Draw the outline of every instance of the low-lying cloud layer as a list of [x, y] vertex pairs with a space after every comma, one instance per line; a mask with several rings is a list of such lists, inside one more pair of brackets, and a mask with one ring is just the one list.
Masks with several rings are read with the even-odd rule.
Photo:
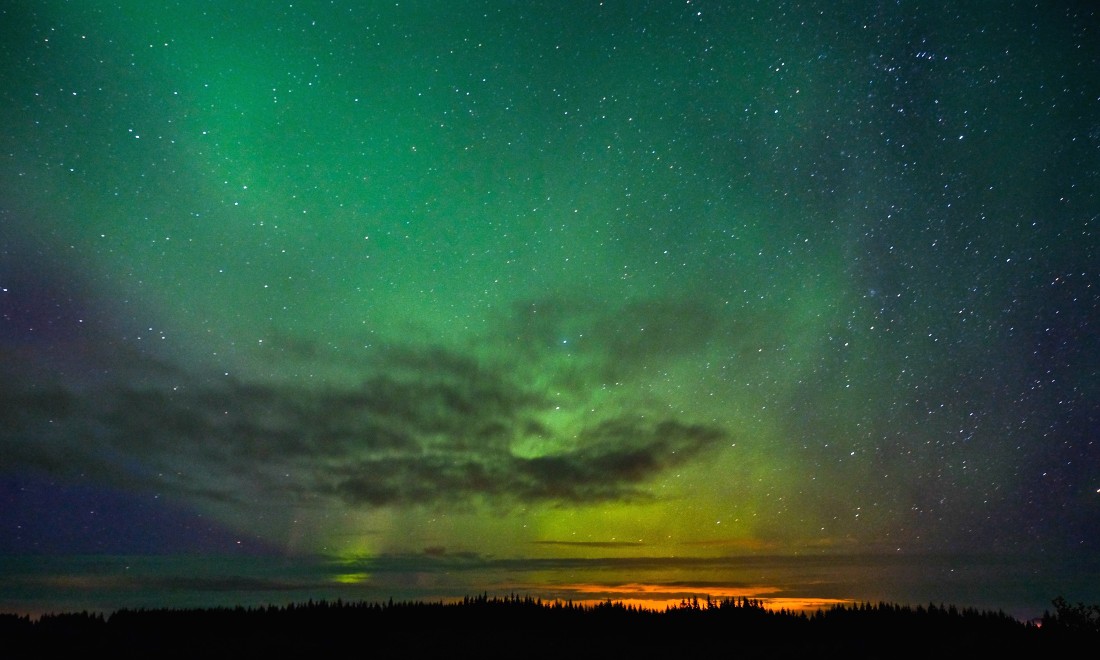
[[[546, 355], [522, 358], [526, 369], [491, 366], [453, 350], [409, 345], [381, 348], [352, 385], [336, 378], [319, 387], [288, 380], [247, 381], [231, 377], [204, 377], [149, 359], [145, 378], [108, 379], [94, 386], [12, 380], [0, 390], [0, 444], [4, 449], [3, 469], [34, 468], [49, 473], [76, 473], [119, 487], [143, 488], [218, 501], [272, 501], [303, 504], [337, 501], [352, 506], [420, 505], [482, 501], [498, 504], [544, 502], [565, 504], [647, 499], [647, 483], [665, 470], [690, 462], [727, 436], [722, 428], [625, 409], [601, 411], [563, 431], [545, 421], [558, 406], [548, 393], [522, 380], [522, 372], [549, 368]], [[603, 318], [592, 324], [605, 330], [593, 354], [602, 362], [626, 364], [628, 352], [645, 357], [644, 347], [624, 348], [622, 332]], [[664, 318], [653, 337], [674, 335]], [[638, 309], [625, 315], [625, 323], [637, 323]], [[142, 357], [127, 368], [142, 373]], [[588, 396], [583, 389], [571, 393], [574, 399]]]

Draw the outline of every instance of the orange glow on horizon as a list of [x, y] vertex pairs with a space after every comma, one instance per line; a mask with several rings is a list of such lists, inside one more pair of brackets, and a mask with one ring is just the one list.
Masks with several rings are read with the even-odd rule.
[[[783, 611], [812, 614], [818, 610], [825, 610], [837, 605], [844, 606], [855, 605], [858, 601], [851, 599], [805, 598], [782, 598], [756, 599], [763, 608], [773, 611]], [[681, 607], [684, 601], [691, 599], [670, 598], [666, 599], [612, 598], [611, 603], [643, 610], [662, 612], [668, 609], [675, 609]], [[608, 599], [581, 599], [570, 601], [574, 604], [590, 607], [605, 604]], [[700, 607], [705, 608], [705, 596], [700, 602]]]
[[[657, 612], [680, 607], [685, 601], [690, 603], [695, 598], [703, 608], [708, 597], [715, 603], [728, 599], [746, 598], [757, 601], [761, 606], [774, 611], [782, 610], [811, 613], [819, 609], [827, 609], [836, 605], [850, 605], [859, 602], [854, 599], [772, 596], [782, 590], [778, 587], [762, 585], [741, 587], [728, 587], [631, 583], [614, 585], [583, 583], [579, 584], [561, 585], [556, 590], [574, 592], [582, 597], [569, 599], [572, 603], [588, 606], [603, 604], [609, 600], [614, 603]], [[601, 598], [584, 597], [603, 593]]]
[[599, 593], [630, 594], [640, 596], [644, 594], [661, 595], [676, 595], [678, 603], [680, 597], [707, 596], [719, 600], [727, 598], [758, 598], [765, 594], [774, 593], [780, 590], [776, 587], [761, 586], [745, 587], [702, 587], [690, 585], [668, 585], [656, 584], [628, 583], [618, 585], [596, 584], [573, 584], [562, 587], [583, 594]]

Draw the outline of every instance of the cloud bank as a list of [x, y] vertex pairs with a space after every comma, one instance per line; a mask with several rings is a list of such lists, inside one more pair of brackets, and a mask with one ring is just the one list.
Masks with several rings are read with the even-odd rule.
[[[524, 345], [535, 352], [516, 362], [517, 349], [504, 361], [491, 363], [443, 346], [388, 345], [357, 366], [356, 380], [332, 379], [317, 387], [288, 380], [263, 381], [201, 375], [163, 361], [132, 355], [124, 377], [77, 384], [71, 379], [8, 380], [0, 389], [0, 441], [4, 470], [32, 468], [51, 474], [78, 474], [119, 487], [149, 489], [222, 502], [341, 503], [355, 507], [484, 503], [503, 505], [541, 502], [563, 504], [651, 499], [647, 485], [664, 471], [688, 463], [726, 439], [726, 429], [630, 409], [596, 412], [562, 430], [545, 421], [560, 405], [544, 388], [524, 380], [524, 374], [553, 369], [552, 356], [527, 334]], [[683, 307], [662, 303], [651, 310], [656, 316], [651, 334], [629, 339], [627, 327], [644, 326], [645, 312], [634, 305], [614, 323], [607, 317], [588, 319], [588, 354], [622, 372], [657, 353], [651, 342], [683, 344], [704, 333], [705, 316], [686, 314]], [[557, 317], [527, 327], [527, 331], [558, 337], [574, 317]], [[299, 348], [284, 359], [319, 361], [318, 350]], [[687, 316], [696, 331], [675, 333], [671, 318]], [[584, 400], [587, 391], [575, 388], [570, 396]]]

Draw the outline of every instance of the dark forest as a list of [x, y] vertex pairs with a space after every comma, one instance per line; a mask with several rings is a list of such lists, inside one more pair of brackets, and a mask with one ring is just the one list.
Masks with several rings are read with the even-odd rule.
[[573, 656], [578, 657], [711, 653], [729, 656], [751, 652], [790, 657], [812, 654], [830, 657], [909, 657], [936, 653], [950, 657], [968, 653], [1047, 653], [1094, 647], [1100, 642], [1100, 606], [1055, 599], [1040, 621], [1022, 622], [1003, 613], [932, 604], [914, 607], [884, 603], [841, 606], [809, 613], [767, 609], [761, 601], [749, 599], [685, 600], [677, 607], [655, 612], [609, 601], [593, 605], [544, 601], [516, 595], [503, 598], [482, 595], [455, 602], [317, 602], [252, 608], [118, 610], [108, 616], [87, 612], [44, 615], [36, 619], [9, 614], [0, 616], [0, 636], [7, 651], [22, 654], [65, 651], [120, 656], [173, 657], [285, 656], [363, 653], [369, 656], [418, 657], [429, 654], [525, 657]]

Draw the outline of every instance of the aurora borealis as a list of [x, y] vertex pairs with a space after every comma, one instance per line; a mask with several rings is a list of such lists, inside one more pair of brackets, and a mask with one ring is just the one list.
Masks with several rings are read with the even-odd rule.
[[262, 13], [222, 2], [12, 2], [0, 11], [0, 579], [0, 611], [302, 597], [449, 598], [487, 590], [617, 599], [700, 593], [970, 604], [1038, 614], [1056, 596], [1100, 603], [1100, 239], [1100, 17], [1087, 3], [745, 2], [270, 2]]

